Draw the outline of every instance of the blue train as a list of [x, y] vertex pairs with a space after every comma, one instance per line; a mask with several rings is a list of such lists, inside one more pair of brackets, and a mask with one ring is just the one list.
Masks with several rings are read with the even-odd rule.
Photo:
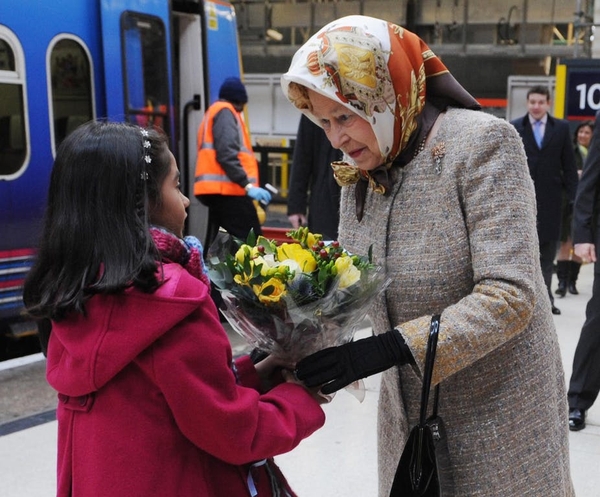
[[[196, 132], [204, 110], [217, 96], [223, 78], [241, 75], [241, 62], [234, 9], [229, 2], [218, 0], [21, 0], [17, 2], [0, 2], [0, 337], [21, 337], [35, 333], [35, 327], [22, 317], [22, 286], [34, 256], [43, 217], [50, 171], [58, 144], [76, 127], [89, 119], [100, 118], [161, 126], [167, 133], [183, 174], [185, 192], [191, 192], [196, 153]], [[194, 200], [190, 209], [188, 231], [201, 236], [205, 221], [203, 207]]]

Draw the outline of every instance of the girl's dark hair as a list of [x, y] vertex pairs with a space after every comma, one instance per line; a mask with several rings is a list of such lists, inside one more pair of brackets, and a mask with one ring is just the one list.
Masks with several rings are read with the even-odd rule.
[[51, 176], [47, 209], [42, 237], [36, 261], [26, 280], [23, 299], [29, 313], [33, 318], [59, 320], [72, 311], [85, 313], [85, 303], [92, 295], [118, 293], [131, 286], [146, 292], [153, 292], [159, 285], [157, 269], [158, 254], [149, 232], [148, 207], [160, 204], [160, 186], [171, 168], [166, 136], [158, 130], [141, 128], [131, 124], [92, 121], [81, 126], [66, 138], [58, 149]]

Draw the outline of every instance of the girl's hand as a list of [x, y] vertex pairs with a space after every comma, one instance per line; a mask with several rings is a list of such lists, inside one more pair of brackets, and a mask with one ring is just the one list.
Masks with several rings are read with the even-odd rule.
[[278, 384], [282, 383], [284, 379], [281, 374], [284, 368], [293, 369], [295, 365], [288, 361], [269, 355], [254, 365], [261, 381], [261, 390], [265, 392], [269, 390]]
[[311, 388], [307, 387], [299, 380], [295, 376], [293, 372], [289, 369], [283, 369], [281, 373], [286, 383], [293, 383], [298, 385], [304, 387], [309, 394], [313, 397], [313, 399], [321, 405], [329, 403], [333, 398], [335, 394], [326, 395], [320, 392], [320, 386], [312, 387]]

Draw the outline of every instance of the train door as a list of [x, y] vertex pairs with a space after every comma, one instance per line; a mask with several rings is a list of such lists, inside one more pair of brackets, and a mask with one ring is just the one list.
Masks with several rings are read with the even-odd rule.
[[241, 58], [237, 34], [237, 25], [234, 7], [230, 3], [222, 0], [205, 0], [204, 2], [180, 0], [172, 2], [172, 31], [173, 35], [176, 101], [180, 114], [178, 121], [181, 125], [180, 136], [181, 140], [178, 157], [179, 166], [182, 173], [182, 189], [190, 199], [186, 232], [204, 240], [208, 214], [206, 207], [195, 199], [193, 192], [197, 146], [197, 132], [206, 108], [218, 98], [218, 90], [225, 78], [232, 76], [241, 77]]
[[102, 38], [103, 39], [107, 116], [110, 120], [134, 122], [142, 126], [153, 125], [160, 127], [169, 135], [171, 148], [175, 150], [173, 102], [170, 20], [169, 2], [164, 0], [121, 0], [117, 2], [110, 0], [101, 0]]
[[197, 151], [197, 131], [208, 103], [208, 73], [206, 69], [204, 10], [200, 2], [173, 2], [172, 24], [175, 70], [175, 87], [180, 115], [176, 118], [180, 124], [180, 142], [177, 157], [181, 175], [181, 189], [190, 200], [186, 225], [186, 234], [192, 234], [203, 240], [206, 230], [207, 210], [193, 195], [194, 176]]

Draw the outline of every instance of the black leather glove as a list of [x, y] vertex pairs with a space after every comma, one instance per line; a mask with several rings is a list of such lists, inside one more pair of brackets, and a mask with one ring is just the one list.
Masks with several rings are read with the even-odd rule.
[[322, 385], [321, 392], [325, 394], [331, 394], [359, 379], [384, 371], [395, 365], [401, 365], [414, 362], [411, 352], [399, 331], [394, 329], [378, 336], [374, 336], [348, 343], [340, 346], [327, 348], [308, 356], [297, 363], [296, 375], [306, 386], [311, 387]]

